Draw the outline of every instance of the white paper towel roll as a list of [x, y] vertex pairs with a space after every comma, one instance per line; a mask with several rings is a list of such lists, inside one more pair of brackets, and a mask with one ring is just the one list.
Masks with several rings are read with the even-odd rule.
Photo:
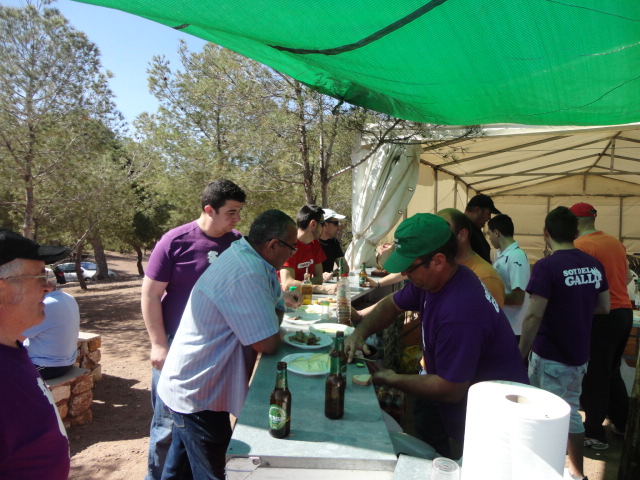
[[512, 382], [491, 381], [478, 383], [469, 388], [466, 422], [466, 429], [462, 463], [462, 480], [546, 480], [561, 479], [563, 475], [568, 434], [570, 407], [563, 399], [542, 389]]

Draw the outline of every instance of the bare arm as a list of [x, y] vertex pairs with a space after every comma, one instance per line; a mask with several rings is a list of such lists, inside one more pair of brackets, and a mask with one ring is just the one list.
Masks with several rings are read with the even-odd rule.
[[281, 284], [283, 291], [288, 291], [290, 287], [294, 286], [299, 288], [302, 283], [301, 281], [295, 280], [295, 273], [293, 269], [288, 267], [282, 267], [280, 270], [280, 278]]
[[143, 282], [141, 290], [141, 306], [143, 318], [151, 343], [150, 361], [153, 367], [157, 369], [162, 369], [169, 349], [164, 326], [161, 302], [163, 296], [168, 282], [159, 282], [151, 279], [145, 276]]
[[370, 286], [375, 288], [380, 287], [391, 285], [398, 283], [406, 279], [408, 277], [403, 276], [402, 273], [393, 273], [385, 276], [379, 279], [380, 280], [368, 277], [368, 279]]
[[524, 303], [526, 292], [520, 288], [516, 288], [510, 293], [505, 295], [505, 305], [521, 305]]
[[409, 374], [400, 374], [396, 373], [392, 370], [383, 370], [373, 374], [373, 382], [377, 385], [386, 385], [397, 388], [413, 396], [441, 402], [454, 403], [460, 402], [469, 389], [470, 382], [456, 383], [450, 382], [439, 376], [434, 374], [423, 375]]
[[272, 354], [276, 352], [277, 348], [280, 343], [280, 336], [279, 331], [278, 333], [252, 344], [252, 348], [257, 352], [267, 354]]
[[348, 357], [348, 361], [351, 362], [356, 351], [360, 349], [364, 346], [364, 339], [368, 338], [371, 334], [378, 332], [389, 326], [402, 311], [393, 301], [393, 294], [386, 297], [375, 305], [359, 323], [354, 332], [345, 339], [345, 351]]
[[542, 319], [548, 303], [548, 299], [531, 293], [530, 300], [527, 312], [523, 321], [522, 332], [520, 340], [519, 348], [522, 358], [526, 359], [539, 329], [540, 325]]
[[608, 314], [610, 310], [610, 294], [608, 289], [607, 291], [600, 293], [598, 296], [596, 304], [594, 311], [594, 314]]

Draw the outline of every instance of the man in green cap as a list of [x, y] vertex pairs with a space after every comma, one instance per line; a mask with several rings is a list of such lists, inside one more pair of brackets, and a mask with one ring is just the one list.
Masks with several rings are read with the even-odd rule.
[[422, 324], [422, 342], [426, 371], [419, 374], [398, 374], [391, 370], [382, 370], [373, 376], [374, 384], [395, 387], [415, 397], [434, 402], [438, 408], [448, 435], [463, 445], [467, 392], [471, 385], [481, 381], [500, 380], [529, 383], [513, 332], [505, 315], [474, 273], [466, 267], [456, 264], [457, 240], [445, 219], [432, 214], [416, 214], [401, 223], [395, 233], [395, 249], [383, 267], [391, 273], [402, 272], [410, 281], [404, 288], [386, 297], [362, 316], [355, 330], [345, 341], [345, 349], [351, 362], [356, 350], [362, 349], [367, 353], [365, 338], [388, 327], [403, 311], [419, 311]]

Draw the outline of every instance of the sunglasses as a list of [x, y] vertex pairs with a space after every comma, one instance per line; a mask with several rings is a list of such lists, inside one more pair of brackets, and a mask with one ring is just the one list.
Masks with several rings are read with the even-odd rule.
[[340, 223], [339, 221], [331, 220], [325, 220], [325, 223], [329, 223], [334, 225], [339, 227]]

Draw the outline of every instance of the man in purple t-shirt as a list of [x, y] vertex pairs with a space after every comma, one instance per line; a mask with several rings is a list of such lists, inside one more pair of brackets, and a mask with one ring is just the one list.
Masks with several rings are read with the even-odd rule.
[[141, 290], [141, 304], [143, 317], [151, 342], [152, 385], [151, 396], [154, 413], [151, 421], [147, 479], [159, 480], [171, 441], [172, 422], [170, 412], [156, 393], [157, 383], [173, 337], [176, 332], [193, 286], [200, 276], [217, 257], [242, 235], [233, 228], [241, 219], [240, 214], [246, 199], [245, 192], [230, 180], [220, 179], [208, 184], [202, 193], [202, 212], [198, 219], [167, 232], [156, 245], [150, 257]]
[[539, 260], [534, 266], [526, 290], [530, 295], [530, 302], [524, 318], [519, 348], [523, 358], [529, 357], [529, 377], [532, 385], [549, 391], [563, 398], [571, 406], [568, 446], [569, 472], [574, 479], [584, 479], [582, 453], [584, 438], [584, 427], [578, 410], [583, 376], [586, 371], [589, 353], [592, 318], [594, 314], [605, 314], [609, 312], [609, 293], [604, 268], [595, 258], [575, 248], [573, 242], [577, 235], [577, 218], [567, 207], [557, 207], [547, 215], [543, 232], [545, 241], [553, 252], [551, 256]]
[[44, 321], [44, 295], [52, 290], [47, 282], [48, 274], [45, 270], [45, 262], [52, 263], [61, 260], [69, 255], [70, 249], [66, 247], [52, 247], [42, 246], [10, 230], [0, 228], [0, 376], [4, 384], [0, 394], [0, 479], [34, 479], [67, 480], [70, 468], [69, 445], [65, 429], [51, 393], [20, 342], [23, 331]]
[[445, 219], [431, 214], [416, 214], [400, 224], [395, 233], [396, 248], [384, 265], [385, 270], [393, 273], [402, 272], [411, 282], [401, 290], [388, 296], [369, 310], [365, 309], [356, 329], [345, 341], [345, 348], [351, 362], [356, 349], [367, 350], [364, 339], [388, 326], [404, 311], [420, 311], [422, 323], [423, 352], [427, 371], [425, 375], [395, 373], [391, 369], [375, 373], [373, 380], [376, 385], [388, 385], [437, 404], [447, 433], [459, 443], [463, 442], [467, 393], [470, 386], [480, 381], [499, 380], [528, 383], [526, 372], [519, 356], [514, 334], [503, 312], [475, 274], [466, 267], [456, 264], [457, 241]]

